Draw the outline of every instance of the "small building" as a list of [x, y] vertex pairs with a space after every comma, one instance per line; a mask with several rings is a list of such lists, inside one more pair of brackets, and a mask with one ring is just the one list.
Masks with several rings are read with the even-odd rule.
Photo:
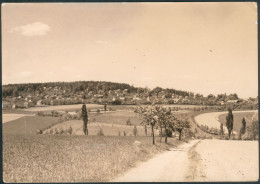
[[37, 106], [41, 106], [42, 104], [42, 100], [38, 100], [37, 102]]
[[236, 100], [228, 100], [227, 103], [238, 103], [240, 101]]

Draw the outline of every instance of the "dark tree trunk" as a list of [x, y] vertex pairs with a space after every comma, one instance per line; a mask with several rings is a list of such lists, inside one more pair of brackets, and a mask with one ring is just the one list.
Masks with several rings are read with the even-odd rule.
[[167, 139], [168, 135], [167, 129], [165, 127], [165, 143], [167, 143]]
[[179, 133], [179, 140], [181, 140], [182, 130], [180, 130]]
[[161, 144], [162, 136], [162, 127], [160, 127], [160, 142]]
[[228, 130], [228, 135], [230, 140], [231, 133], [231, 130]]
[[155, 144], [154, 135], [154, 126], [152, 126], [152, 134], [153, 140], [153, 144]]
[[88, 135], [88, 132], [87, 123], [84, 123], [83, 130], [84, 134], [87, 135]]

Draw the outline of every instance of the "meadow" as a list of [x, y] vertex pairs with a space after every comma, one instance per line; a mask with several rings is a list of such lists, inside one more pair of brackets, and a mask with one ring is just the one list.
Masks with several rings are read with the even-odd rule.
[[108, 181], [112, 179], [130, 168], [135, 166], [138, 162], [147, 160], [156, 154], [182, 143], [182, 141], [179, 141], [173, 138], [169, 138], [169, 144], [159, 143], [153, 146], [151, 143], [151, 137], [121, 137], [119, 140], [118, 137], [103, 136], [57, 135], [28, 135], [24, 136], [20, 135], [5, 135], [3, 138], [3, 178], [5, 182], [97, 182]]
[[[89, 113], [89, 136], [83, 135], [82, 127], [83, 123], [81, 120], [60, 121], [59, 117], [41, 116], [24, 116], [15, 120], [2, 124], [3, 132], [3, 178], [5, 182], [94, 182], [109, 181], [132, 167], [136, 166], [140, 162], [147, 160], [156, 154], [175, 146], [183, 142], [173, 138], [168, 138], [168, 144], [158, 142], [160, 137], [156, 137], [156, 145], [152, 145], [152, 138], [145, 136], [144, 127], [139, 125], [141, 120], [139, 116], [133, 112], [121, 110], [104, 113]], [[51, 127], [58, 130], [67, 128], [71, 125], [74, 131], [72, 135], [58, 134], [53, 135], [45, 134]], [[133, 136], [133, 126], [125, 125], [128, 118], [132, 123], [137, 125], [138, 136]], [[96, 136], [101, 128], [105, 136]], [[44, 134], [38, 134], [40, 129], [44, 130]]]
[[59, 123], [59, 118], [55, 117], [51, 117], [31, 116], [24, 116], [20, 118], [6, 123], [2, 124], [2, 129], [3, 135], [8, 134], [12, 134], [17, 135], [21, 134], [25, 135], [32, 134], [36, 134], [39, 129], [43, 129], [49, 126]]

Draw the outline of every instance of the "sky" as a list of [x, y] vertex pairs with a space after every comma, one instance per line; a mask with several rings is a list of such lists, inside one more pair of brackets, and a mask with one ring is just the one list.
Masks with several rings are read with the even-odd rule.
[[145, 87], [152, 88], [156, 87], [171, 88], [199, 93], [204, 95], [226, 93], [237, 93], [240, 98], [257, 97], [258, 90], [257, 3], [248, 2], [239, 2], [177, 3], [160, 3], [25, 3], [8, 3], [2, 4], [2, 84], [38, 82], [75, 81], [106, 81], [127, 83], [136, 87]]

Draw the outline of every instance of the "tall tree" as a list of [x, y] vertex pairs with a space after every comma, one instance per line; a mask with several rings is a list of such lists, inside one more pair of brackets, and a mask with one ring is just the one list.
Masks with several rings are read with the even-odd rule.
[[243, 135], [245, 133], [246, 129], [246, 122], [244, 117], [243, 116], [242, 122], [242, 126], [240, 130], [240, 134]]
[[87, 126], [88, 120], [88, 116], [86, 106], [84, 103], [82, 106], [82, 112], [83, 126], [83, 131], [85, 135], [88, 135], [88, 130]]
[[233, 129], [233, 116], [231, 108], [229, 108], [228, 111], [228, 115], [226, 117], [226, 127], [227, 125], [229, 140], [230, 138], [230, 136]]

